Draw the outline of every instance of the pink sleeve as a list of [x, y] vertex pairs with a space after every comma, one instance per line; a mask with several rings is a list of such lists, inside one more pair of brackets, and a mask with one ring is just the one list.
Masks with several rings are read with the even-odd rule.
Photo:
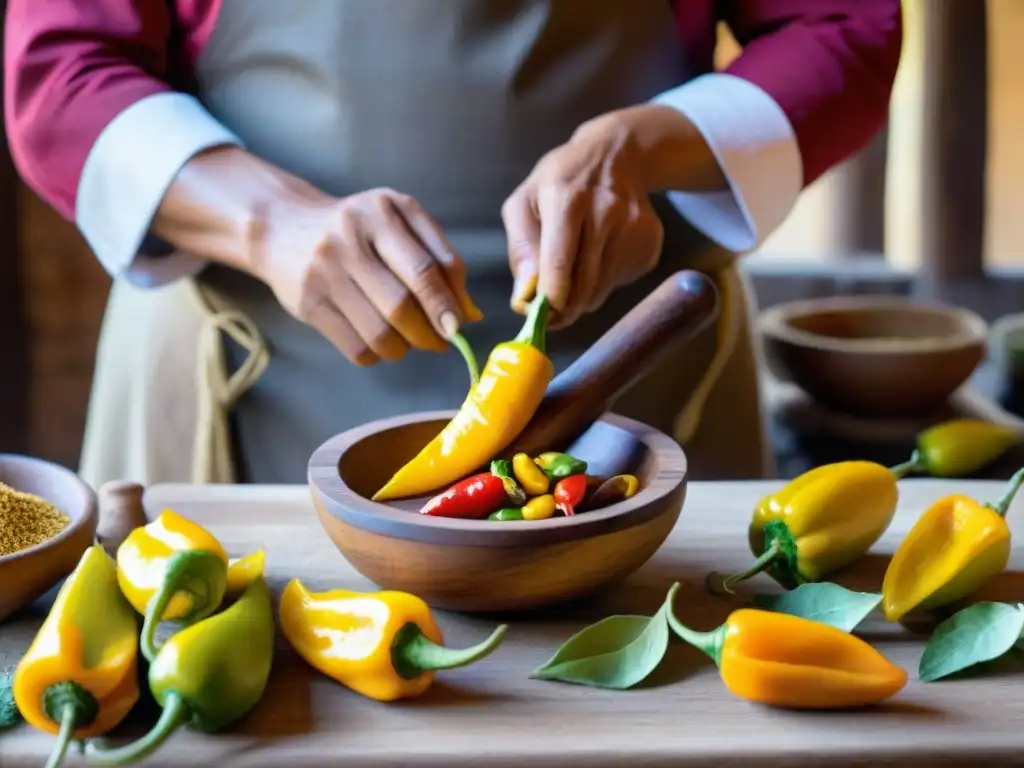
[[4, 44], [4, 103], [7, 134], [14, 162], [26, 182], [65, 217], [74, 218], [77, 188], [85, 160], [101, 132], [124, 109], [149, 95], [170, 90], [165, 79], [168, 59], [167, 42], [170, 30], [168, 3], [163, 0], [8, 0]]
[[808, 184], [868, 143], [887, 121], [889, 101], [902, 47], [902, 21], [900, 0], [725, 0], [723, 17], [745, 50], [725, 71], [759, 86], [779, 104], [793, 126], [803, 161], [804, 184]]

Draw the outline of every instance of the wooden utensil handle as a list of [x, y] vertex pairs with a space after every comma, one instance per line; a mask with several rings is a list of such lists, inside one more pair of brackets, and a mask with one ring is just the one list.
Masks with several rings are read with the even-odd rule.
[[718, 310], [717, 290], [709, 278], [698, 272], [686, 270], [673, 274], [593, 344], [567, 369], [552, 381], [536, 414], [514, 443], [513, 450], [531, 453], [562, 449], [579, 436], [641, 378], [649, 373], [668, 356], [677, 352], [681, 345], [702, 330], [716, 318]]

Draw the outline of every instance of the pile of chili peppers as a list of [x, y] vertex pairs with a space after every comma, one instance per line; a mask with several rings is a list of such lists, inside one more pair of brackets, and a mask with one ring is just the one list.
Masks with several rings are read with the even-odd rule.
[[619, 475], [606, 479], [586, 474], [587, 463], [566, 453], [548, 452], [533, 458], [523, 453], [515, 454], [511, 462], [506, 460], [492, 460], [489, 470], [463, 479], [426, 502], [419, 512], [424, 515], [465, 519], [486, 519], [494, 521], [529, 521], [549, 519], [557, 515], [568, 517], [583, 512], [604, 507], [634, 496], [639, 489], [639, 483], [633, 475]]
[[[60, 766], [72, 741], [82, 741], [91, 764], [123, 765], [137, 762], [156, 750], [182, 724], [199, 731], [218, 731], [245, 715], [261, 699], [271, 670], [274, 645], [274, 624], [270, 591], [263, 577], [263, 551], [232, 562], [217, 539], [202, 527], [168, 510], [144, 527], [134, 530], [119, 547], [115, 562], [98, 543], [87, 550], [61, 588], [48, 615], [12, 677], [13, 698], [22, 717], [35, 728], [58, 736], [46, 768]], [[140, 698], [140, 655], [148, 664], [148, 687], [163, 713], [149, 733], [126, 746], [109, 750], [95, 740], [122, 722]], [[155, 630], [162, 620], [176, 620], [179, 630], [158, 645]]]
[[[811, 469], [760, 501], [755, 508], [748, 533], [751, 550], [756, 558], [748, 569], [724, 577], [712, 573], [708, 579], [712, 591], [731, 591], [731, 587], [764, 571], [787, 589], [825, 580], [863, 557], [891, 525], [899, 497], [896, 483], [907, 474], [922, 473], [940, 477], [960, 477], [974, 473], [1000, 456], [1021, 437], [1006, 427], [972, 419], [956, 419], [933, 426], [919, 435], [912, 459], [891, 469], [869, 461], [844, 461]], [[985, 504], [958, 493], [938, 499], [926, 509], [896, 549], [886, 571], [881, 591], [883, 612], [889, 621], [899, 621], [915, 609], [931, 610], [950, 606], [972, 595], [1006, 567], [1010, 554], [1010, 531], [1004, 516], [1024, 480], [1024, 467], [1013, 475], [1000, 499]]]

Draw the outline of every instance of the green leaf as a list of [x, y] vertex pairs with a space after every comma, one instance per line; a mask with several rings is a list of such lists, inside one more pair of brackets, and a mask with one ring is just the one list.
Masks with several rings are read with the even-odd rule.
[[772, 611], [793, 615], [823, 623], [850, 632], [866, 618], [868, 614], [878, 606], [882, 598], [881, 594], [854, 592], [834, 583], [820, 582], [804, 584], [791, 591], [778, 596], [756, 595], [753, 602], [757, 607]]
[[608, 617], [582, 630], [563, 644], [551, 659], [534, 672], [533, 677], [609, 689], [624, 690], [639, 684], [657, 668], [666, 653], [669, 640], [667, 612], [671, 604], [671, 596], [653, 617], [623, 615]]
[[11, 727], [21, 722], [22, 718], [14, 700], [13, 691], [13, 668], [0, 670], [0, 730]]
[[1024, 611], [1020, 605], [989, 602], [983, 602], [966, 607], [938, 625], [926, 646], [919, 664], [918, 676], [921, 681], [928, 682], [935, 681], [978, 664], [997, 659], [1010, 651], [1024, 632]]

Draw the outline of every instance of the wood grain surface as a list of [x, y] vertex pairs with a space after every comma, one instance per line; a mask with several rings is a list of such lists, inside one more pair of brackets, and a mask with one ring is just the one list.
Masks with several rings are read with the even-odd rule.
[[[682, 516], [665, 546], [635, 575], [600, 598], [527, 616], [515, 616], [504, 647], [478, 665], [441, 674], [436, 685], [420, 700], [389, 705], [369, 701], [312, 672], [281, 642], [267, 696], [250, 717], [231, 731], [211, 736], [180, 732], [145, 764], [155, 766], [284, 766], [302, 768], [335, 764], [372, 767], [423, 766], [683, 766], [1020, 765], [1024, 764], [1024, 679], [1012, 665], [998, 665], [985, 675], [925, 685], [915, 681], [923, 638], [872, 615], [862, 626], [863, 636], [911, 672], [911, 682], [890, 704], [871, 710], [828, 713], [797, 713], [754, 706], [727, 694], [710, 662], [684, 645], [674, 645], [652, 683], [628, 692], [608, 692], [528, 679], [530, 672], [585, 623], [616, 613], [654, 612], [674, 579], [684, 582], [676, 607], [681, 619], [697, 628], [711, 629], [755, 590], [777, 591], [772, 581], [759, 577], [730, 603], [703, 593], [702, 579], [710, 569], [734, 569], [748, 562], [745, 529], [753, 503], [778, 483], [691, 483]], [[169, 506], [211, 528], [234, 557], [265, 546], [269, 578], [277, 591], [289, 577], [301, 577], [314, 588], [372, 589], [339, 555], [320, 529], [305, 487], [157, 486], [146, 492], [149, 515]], [[872, 556], [841, 579], [849, 587], [877, 591], [888, 554], [929, 501], [956, 490], [987, 500], [1000, 494], [1001, 482], [905, 481], [897, 520]], [[39, 768], [53, 740], [24, 726], [0, 734], [0, 764], [5, 768]], [[14, 661], [28, 644], [45, 606], [0, 625], [0, 666]], [[450, 645], [470, 644], [487, 635], [495, 621], [441, 613], [438, 618]], [[1024, 594], [1024, 581], [1018, 572], [998, 577], [979, 598], [1018, 601]], [[1024, 497], [1008, 513], [1016, 536], [1024, 535]], [[1024, 548], [1016, 548], [1010, 568], [1024, 570]], [[84, 764], [73, 754], [66, 766]]]

